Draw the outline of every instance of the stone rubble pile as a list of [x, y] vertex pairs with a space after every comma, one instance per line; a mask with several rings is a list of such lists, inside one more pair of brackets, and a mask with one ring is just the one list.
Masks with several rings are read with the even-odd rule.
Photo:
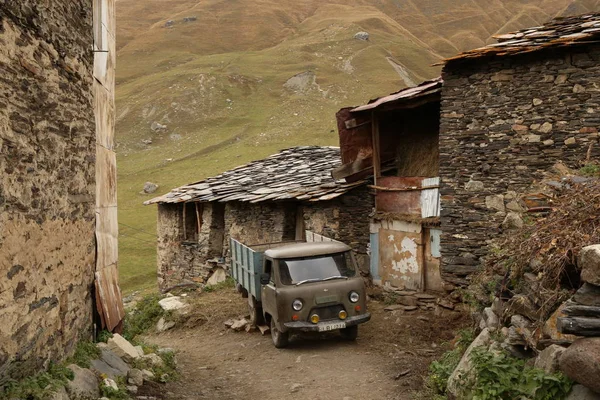
[[[518, 294], [507, 300], [496, 297], [490, 307], [485, 308], [479, 317], [480, 334], [466, 351], [456, 369], [448, 381], [448, 391], [453, 396], [458, 396], [460, 384], [470, 368], [470, 357], [474, 348], [483, 347], [491, 351], [505, 351], [518, 358], [530, 360], [535, 367], [542, 369], [549, 373], [561, 372], [576, 383], [566, 400], [600, 400], [600, 329], [600, 245], [585, 246], [580, 252], [577, 263], [581, 271], [582, 286], [572, 297], [561, 305], [547, 321], [540, 321], [539, 309], [526, 295]], [[534, 291], [539, 289], [536, 285], [537, 277], [525, 273], [524, 282]]]
[[[82, 368], [74, 364], [67, 366], [73, 371], [74, 379], [68, 382], [67, 386], [60, 389], [52, 395], [51, 400], [102, 399], [107, 399], [101, 396], [101, 388], [106, 386], [119, 391], [117, 380], [126, 379], [126, 388], [131, 398], [139, 400], [151, 400], [146, 396], [135, 396], [140, 388], [147, 382], [167, 378], [164, 376], [158, 377], [150, 370], [154, 367], [160, 367], [164, 365], [162, 358], [154, 353], [145, 354], [140, 346], [134, 346], [119, 334], [115, 334], [107, 343], [98, 343], [97, 346], [100, 350], [100, 358], [90, 361], [90, 368]], [[138, 369], [132, 365], [145, 366], [150, 369]], [[172, 352], [172, 349], [160, 349], [159, 352]]]

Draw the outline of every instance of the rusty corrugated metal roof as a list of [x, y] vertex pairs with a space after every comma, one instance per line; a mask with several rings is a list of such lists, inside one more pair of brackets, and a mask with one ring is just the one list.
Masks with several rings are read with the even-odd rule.
[[242, 201], [253, 203], [282, 200], [315, 201], [331, 200], [358, 186], [363, 185], [365, 181], [350, 183], [332, 178], [331, 171], [341, 164], [339, 147], [303, 146], [287, 149], [263, 159], [238, 167], [214, 177], [173, 189], [168, 193], [145, 202], [144, 204], [193, 202], [214, 202]]
[[531, 52], [554, 47], [562, 47], [599, 41], [600, 35], [600, 13], [590, 13], [578, 16], [553, 19], [544, 25], [523, 29], [519, 31], [493, 36], [499, 42], [476, 49], [464, 52], [454, 57], [446, 59], [437, 65], [442, 65], [451, 61], [469, 59], [491, 56], [505, 56]]
[[414, 87], [404, 89], [386, 96], [372, 100], [367, 104], [354, 108], [349, 112], [359, 112], [374, 109], [391, 102], [400, 101], [405, 101], [407, 102], [416, 98], [441, 91], [443, 81], [441, 77], [424, 82]]

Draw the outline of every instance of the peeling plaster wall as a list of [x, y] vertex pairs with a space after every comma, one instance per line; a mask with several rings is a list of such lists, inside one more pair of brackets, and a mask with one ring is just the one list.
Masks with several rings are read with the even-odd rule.
[[442, 231], [441, 244], [443, 277], [446, 281], [461, 285], [467, 283], [467, 277], [479, 268], [482, 257], [486, 255], [489, 240], [495, 238], [510, 221], [518, 221], [521, 209], [518, 203], [519, 197], [524, 193], [559, 161], [571, 168], [578, 169], [586, 163], [586, 158], [597, 162], [600, 155], [598, 130], [600, 126], [600, 45], [588, 45], [561, 51], [538, 52], [527, 55], [500, 58], [494, 61], [480, 60], [469, 63], [447, 65], [443, 72], [444, 86], [442, 95], [440, 141], [440, 173], [441, 179]]
[[95, 127], [92, 85], [92, 3], [80, 0], [47, 2], [22, 0], [3, 2], [0, 8], [0, 206], [0, 348], [0, 384], [12, 377], [22, 377], [69, 353], [79, 337], [91, 334], [92, 318], [91, 290], [95, 260]]

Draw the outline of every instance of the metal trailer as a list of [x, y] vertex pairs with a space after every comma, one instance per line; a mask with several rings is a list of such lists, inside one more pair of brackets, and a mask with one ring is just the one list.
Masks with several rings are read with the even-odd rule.
[[232, 238], [230, 239], [231, 261], [231, 273], [236, 282], [247, 292], [249, 299], [251, 295], [256, 302], [260, 302], [261, 296], [261, 292], [260, 275], [262, 271], [264, 251], [268, 250], [268, 246], [257, 246], [263, 250], [262, 252], [251, 248]]

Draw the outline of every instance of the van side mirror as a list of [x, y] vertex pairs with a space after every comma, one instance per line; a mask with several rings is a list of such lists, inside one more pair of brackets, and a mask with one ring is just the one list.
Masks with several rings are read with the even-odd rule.
[[262, 285], [266, 285], [269, 284], [270, 280], [270, 274], [268, 273], [261, 273], [260, 278], [260, 282]]

